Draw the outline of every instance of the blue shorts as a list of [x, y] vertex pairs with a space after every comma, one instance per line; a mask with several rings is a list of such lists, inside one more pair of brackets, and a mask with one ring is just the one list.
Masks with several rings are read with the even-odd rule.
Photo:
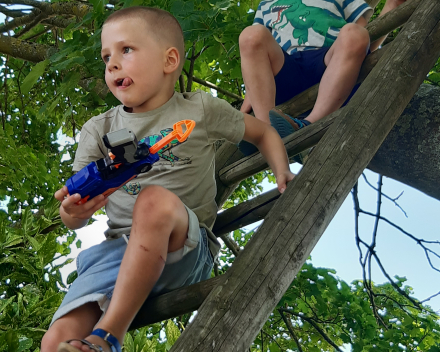
[[330, 47], [318, 49], [294, 52], [290, 55], [283, 51], [284, 55], [284, 65], [275, 77], [276, 93], [275, 105], [279, 105], [287, 101], [316, 84], [320, 82], [326, 68], [324, 61], [325, 57]]
[[[104, 313], [108, 307], [112, 296], [121, 262], [127, 246], [126, 240], [122, 237], [114, 240], [107, 240], [81, 252], [77, 258], [77, 269], [78, 277], [72, 284], [52, 320], [51, 324], [64, 315], [88, 302], [97, 302]], [[187, 244], [179, 251], [168, 254], [166, 264], [162, 273], [148, 297], [153, 297], [176, 289], [181, 287], [190, 285], [210, 278], [213, 263], [213, 259], [209, 248], [206, 230], [200, 227], [196, 215], [187, 208], [189, 217], [188, 241], [193, 242], [188, 246], [194, 248], [188, 251]], [[181, 256], [177, 261], [172, 259]], [[181, 253], [183, 249], [185, 249], [185, 253]]]
[[[295, 52], [290, 55], [283, 51], [285, 60], [282, 68], [275, 77], [276, 91], [275, 105], [279, 105], [289, 100], [295, 96], [303, 92], [321, 81], [323, 75], [327, 67], [324, 61], [326, 55], [330, 47], [313, 50], [308, 50]], [[345, 106], [357, 90], [360, 85], [356, 85], [344, 104]], [[310, 111], [298, 117], [298, 118], [305, 118]]]

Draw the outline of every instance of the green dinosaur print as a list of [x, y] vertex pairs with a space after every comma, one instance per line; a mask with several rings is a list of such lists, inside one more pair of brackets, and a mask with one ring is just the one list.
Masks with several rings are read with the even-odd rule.
[[[181, 158], [173, 154], [172, 150], [175, 146], [182, 144], [176, 138], [162, 148], [158, 153], [159, 157], [167, 161], [172, 165], [178, 162], [185, 164], [192, 162], [190, 158]], [[173, 130], [172, 128], [168, 128], [160, 131], [160, 135], [158, 134], [152, 135], [144, 138], [139, 142], [147, 142], [151, 146], [172, 132]]]
[[[335, 40], [327, 36], [330, 27], [341, 28], [346, 24], [345, 20], [336, 16], [329, 11], [321, 8], [304, 5], [302, 0], [280, 0], [272, 4], [270, 8], [271, 12], [277, 12], [278, 16], [277, 20], [272, 25], [275, 30], [281, 29], [289, 23], [294, 27], [292, 35], [297, 40], [299, 45], [306, 44], [308, 41], [308, 29], [311, 28], [316, 32], [325, 37], [324, 48], [332, 45]], [[277, 27], [285, 17], [287, 19], [287, 23]]]

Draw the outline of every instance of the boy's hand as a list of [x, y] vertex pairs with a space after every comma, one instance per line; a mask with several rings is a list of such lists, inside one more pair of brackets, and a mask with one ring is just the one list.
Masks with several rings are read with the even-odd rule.
[[276, 180], [278, 189], [281, 194], [284, 193], [285, 190], [287, 186], [287, 183], [291, 181], [295, 176], [290, 170], [287, 170], [278, 175], [276, 175]]
[[283, 193], [287, 187], [287, 183], [293, 179], [294, 174], [290, 172], [287, 155], [284, 145], [279, 135], [273, 127], [247, 114], [244, 114], [245, 130], [243, 139], [255, 145], [260, 151], [267, 161], [275, 176], [277, 181], [278, 190]]
[[83, 204], [76, 204], [81, 198], [80, 194], [69, 195], [67, 187], [65, 185], [55, 193], [55, 198], [61, 202], [60, 209], [60, 214], [65, 225], [70, 228], [73, 229], [79, 228], [85, 225], [95, 212], [101, 208], [108, 202], [108, 198], [106, 198], [102, 195], [95, 197], [91, 200]]

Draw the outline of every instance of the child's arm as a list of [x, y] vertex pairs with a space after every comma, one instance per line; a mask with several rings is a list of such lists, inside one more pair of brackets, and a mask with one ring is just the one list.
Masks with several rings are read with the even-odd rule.
[[255, 145], [260, 151], [267, 161], [275, 176], [277, 181], [278, 190], [283, 193], [286, 188], [288, 182], [292, 180], [294, 176], [294, 174], [290, 172], [287, 154], [283, 142], [274, 128], [250, 115], [244, 113], [245, 131], [243, 139]]
[[88, 222], [88, 221], [95, 212], [104, 206], [108, 202], [108, 198], [106, 198], [102, 195], [97, 196], [91, 200], [83, 204], [76, 204], [81, 198], [80, 194], [76, 194], [69, 196], [67, 187], [65, 185], [55, 193], [55, 198], [61, 202], [59, 213], [63, 222], [69, 229], [75, 230], [85, 226]]

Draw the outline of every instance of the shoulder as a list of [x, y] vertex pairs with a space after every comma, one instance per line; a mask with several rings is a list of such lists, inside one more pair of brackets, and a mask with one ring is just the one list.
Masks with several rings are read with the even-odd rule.
[[123, 106], [122, 105], [111, 109], [101, 114], [95, 116], [91, 118], [83, 125], [83, 129], [92, 130], [96, 130], [105, 129], [105, 125], [116, 118], [117, 118], [119, 108]]

